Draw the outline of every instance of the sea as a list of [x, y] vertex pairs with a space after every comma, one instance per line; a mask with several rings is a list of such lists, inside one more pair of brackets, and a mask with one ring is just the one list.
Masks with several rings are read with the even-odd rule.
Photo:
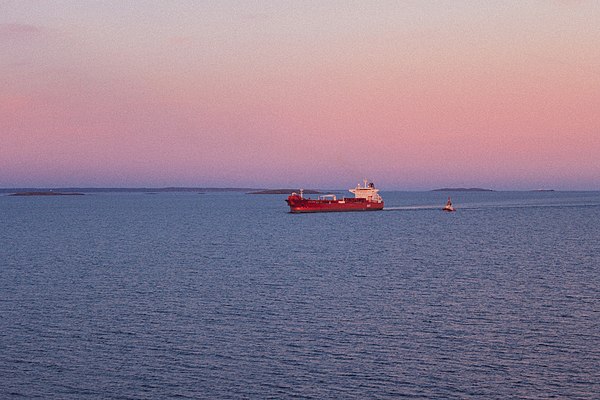
[[[0, 197], [0, 398], [85, 399], [394, 399], [399, 398], [482, 399], [600, 399], [600, 192], [383, 192], [386, 210], [370, 212], [290, 214], [283, 195], [253, 195], [235, 192], [87, 193], [81, 196]], [[450, 194], [457, 212], [440, 211]]]

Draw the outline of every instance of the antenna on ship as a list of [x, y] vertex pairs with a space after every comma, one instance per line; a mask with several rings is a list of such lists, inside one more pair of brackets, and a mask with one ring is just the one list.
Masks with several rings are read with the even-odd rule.
[[303, 198], [303, 189], [300, 189], [300, 197]]

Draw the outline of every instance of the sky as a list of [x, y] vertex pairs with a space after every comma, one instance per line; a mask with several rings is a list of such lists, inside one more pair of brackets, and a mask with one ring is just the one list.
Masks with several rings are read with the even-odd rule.
[[346, 188], [368, 178], [385, 190], [424, 190], [440, 187], [481, 187], [502, 190], [516, 189], [600, 190], [600, 1], [555, 0], [485, 1], [274, 1], [0, 0], [0, 187], [122, 187], [209, 186]]

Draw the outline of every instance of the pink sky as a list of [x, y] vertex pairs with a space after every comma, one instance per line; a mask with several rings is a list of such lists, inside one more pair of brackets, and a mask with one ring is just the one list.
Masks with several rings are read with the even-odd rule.
[[499, 189], [600, 189], [600, 1], [442, 1], [336, 2], [56, 1], [0, 1], [0, 187], [49, 186], [168, 186], [347, 187], [367, 177], [384, 189], [418, 190], [446, 186], [478, 186]]

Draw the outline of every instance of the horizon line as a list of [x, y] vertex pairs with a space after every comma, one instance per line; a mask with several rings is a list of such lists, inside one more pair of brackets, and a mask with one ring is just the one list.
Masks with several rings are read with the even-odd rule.
[[[121, 187], [117, 186], [24, 186], [20, 187], [0, 187], [0, 192], [4, 193], [16, 191], [33, 191], [74, 190], [94, 192], [94, 191], [103, 192], [118, 191], [123, 192], [132, 191], [164, 191], [179, 192], [203, 190], [206, 191], [234, 191], [238, 192], [243, 191], [266, 190], [300, 190], [300, 187], [296, 188], [290, 187], [253, 187], [231, 186], [125, 186]], [[495, 189], [475, 187], [443, 187], [441, 188], [419, 189], [380, 189], [384, 191], [415, 192], [440, 191], [497, 192], [595, 192], [600, 191], [600, 189], [559, 189], [547, 188], [525, 189]], [[345, 191], [348, 189], [318, 188], [307, 188], [306, 190], [333, 191]]]

